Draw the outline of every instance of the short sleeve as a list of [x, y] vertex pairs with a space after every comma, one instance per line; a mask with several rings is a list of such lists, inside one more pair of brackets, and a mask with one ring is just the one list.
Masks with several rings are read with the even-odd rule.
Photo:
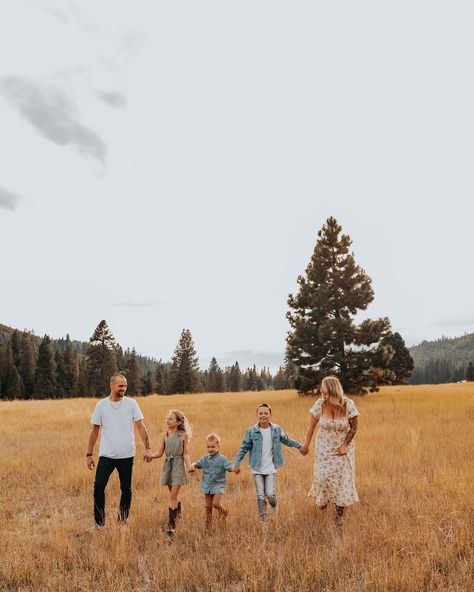
[[347, 399], [346, 408], [347, 418], [350, 419], [354, 417], [359, 416], [359, 412], [355, 404], [351, 399]]
[[144, 416], [137, 402], [133, 400], [133, 404], [132, 413], [133, 421], [137, 421], [145, 419], [144, 418]]
[[95, 407], [91, 418], [90, 423], [97, 426], [102, 426], [102, 421], [101, 414], [100, 405], [98, 402]]
[[226, 457], [224, 457], [223, 460], [223, 467], [225, 471], [230, 471], [233, 469], [233, 465], [230, 460]]
[[316, 419], [319, 419], [321, 415], [321, 399], [317, 399], [313, 406], [311, 407], [310, 412]]
[[200, 469], [204, 468], [206, 456], [202, 456], [201, 458], [197, 460], [194, 464], [195, 468]]

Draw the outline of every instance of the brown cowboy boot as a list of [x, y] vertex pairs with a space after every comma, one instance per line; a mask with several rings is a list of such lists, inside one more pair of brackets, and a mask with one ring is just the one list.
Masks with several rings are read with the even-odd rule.
[[169, 507], [169, 515], [167, 529], [167, 533], [170, 537], [174, 534], [176, 527], [176, 519], [178, 512], [178, 508], [173, 509]]

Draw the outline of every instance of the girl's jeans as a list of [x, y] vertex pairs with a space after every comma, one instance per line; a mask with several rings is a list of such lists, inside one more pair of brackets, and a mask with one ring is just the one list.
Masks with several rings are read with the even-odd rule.
[[275, 487], [275, 481], [276, 473], [266, 475], [262, 474], [253, 474], [257, 497], [257, 503], [259, 516], [264, 522], [266, 519], [266, 498], [268, 498], [271, 508], [276, 508], [277, 502]]

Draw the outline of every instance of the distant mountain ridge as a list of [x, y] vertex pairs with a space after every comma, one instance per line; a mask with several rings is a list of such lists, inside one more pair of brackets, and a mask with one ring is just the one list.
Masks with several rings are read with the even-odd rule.
[[415, 364], [415, 368], [412, 377], [412, 383], [417, 384], [451, 382], [459, 381], [464, 379], [467, 366], [470, 361], [474, 361], [474, 332], [458, 337], [450, 338], [444, 336], [439, 339], [430, 341], [423, 340], [419, 345], [408, 348]]

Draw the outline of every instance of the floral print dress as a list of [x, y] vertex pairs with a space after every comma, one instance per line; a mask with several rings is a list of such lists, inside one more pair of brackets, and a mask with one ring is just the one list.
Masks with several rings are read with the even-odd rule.
[[322, 399], [318, 399], [310, 410], [314, 417], [318, 418], [320, 427], [316, 438], [315, 449], [314, 479], [308, 495], [316, 498], [316, 503], [320, 506], [331, 503], [344, 507], [359, 501], [355, 485], [355, 446], [353, 441], [349, 444], [347, 454], [342, 456], [337, 455], [337, 450], [343, 443], [350, 428], [349, 419], [359, 415], [357, 408], [352, 400], [346, 398], [346, 418], [330, 419], [322, 416]]

